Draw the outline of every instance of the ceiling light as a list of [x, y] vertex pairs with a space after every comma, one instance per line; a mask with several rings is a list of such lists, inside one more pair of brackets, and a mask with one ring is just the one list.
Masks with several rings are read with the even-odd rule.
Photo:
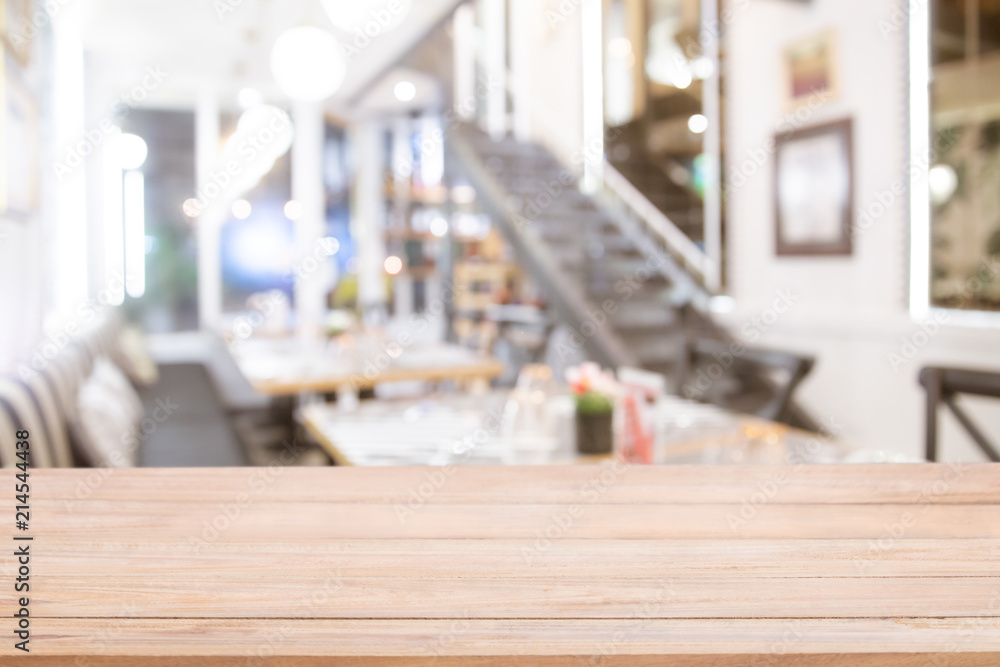
[[928, 186], [931, 199], [935, 205], [940, 205], [948, 201], [952, 196], [956, 190], [958, 185], [958, 177], [954, 168], [946, 164], [938, 164], [930, 168], [928, 175]]
[[708, 120], [703, 114], [695, 114], [690, 117], [688, 121], [688, 127], [690, 131], [696, 134], [704, 133], [708, 128], [709, 124]]
[[705, 79], [710, 77], [714, 72], [715, 68], [712, 60], [705, 56], [700, 56], [690, 62], [690, 68], [693, 77], [697, 79]]
[[384, 266], [386, 272], [391, 275], [397, 275], [402, 269], [402, 260], [397, 256], [390, 256], [385, 259]]
[[238, 92], [238, 103], [241, 108], [245, 110], [259, 105], [263, 103], [263, 97], [258, 89], [251, 87], [245, 87]]
[[299, 220], [304, 212], [302, 204], [295, 200], [289, 200], [284, 206], [283, 210], [285, 215], [289, 220], [294, 221]]
[[612, 39], [608, 43], [608, 52], [612, 57], [621, 58], [625, 58], [632, 54], [632, 46], [630, 40], [625, 37], [620, 37]]
[[327, 256], [333, 256], [339, 251], [340, 247], [339, 240], [335, 237], [325, 237], [320, 241], [323, 252]]
[[308, 26], [301, 26], [287, 30], [278, 37], [271, 51], [271, 67], [273, 75], [282, 91], [294, 100], [308, 102], [321, 101], [331, 96], [340, 88], [346, 75], [346, 60], [338, 40], [331, 34], [319, 28]]
[[182, 205], [182, 212], [188, 217], [194, 219], [200, 214], [200, 204], [198, 200], [194, 198], [187, 198]]
[[147, 144], [142, 138], [134, 134], [123, 134], [118, 137], [115, 149], [117, 150], [121, 167], [126, 170], [137, 169], [144, 163], [148, 153]]
[[360, 31], [358, 38], [366, 37], [370, 39], [398, 27], [409, 12], [412, 5], [412, 0], [322, 0], [323, 8], [334, 25], [341, 30], [354, 34]]
[[252, 206], [245, 198], [235, 201], [232, 207], [232, 215], [238, 219], [243, 220], [249, 217], [252, 211]]
[[437, 237], [442, 237], [446, 235], [449, 227], [448, 222], [444, 217], [436, 217], [430, 221], [429, 228], [432, 234]]
[[416, 95], [416, 88], [414, 84], [408, 81], [401, 81], [394, 86], [394, 94], [397, 99], [401, 101], [406, 102], [413, 100]]

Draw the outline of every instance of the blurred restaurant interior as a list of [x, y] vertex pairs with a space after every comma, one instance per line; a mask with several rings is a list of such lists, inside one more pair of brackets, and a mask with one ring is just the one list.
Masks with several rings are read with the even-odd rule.
[[568, 464], [618, 457], [644, 464], [855, 463], [1000, 460], [1000, 252], [1000, 1], [988, 0], [224, 0], [2, 0], [0, 84], [0, 464], [15, 465], [14, 430], [31, 429], [35, 467], [331, 466]]

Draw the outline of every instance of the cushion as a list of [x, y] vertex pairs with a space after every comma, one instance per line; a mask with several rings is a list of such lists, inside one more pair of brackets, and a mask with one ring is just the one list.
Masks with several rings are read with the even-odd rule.
[[121, 369], [103, 356], [96, 361], [91, 377], [104, 385], [116, 395], [128, 411], [127, 413], [131, 422], [136, 423], [140, 422], [144, 416], [144, 407], [140, 397]]
[[81, 388], [78, 396], [76, 417], [71, 425], [83, 459], [90, 465], [98, 467], [130, 467], [136, 464], [136, 429], [144, 414], [142, 403], [124, 374], [103, 356], [95, 362], [94, 371]]
[[133, 383], [139, 386], [150, 386], [158, 381], [158, 370], [156, 364], [150, 355], [144, 334], [139, 329], [130, 326], [123, 328], [119, 336], [119, 348], [117, 357], [123, 371]]

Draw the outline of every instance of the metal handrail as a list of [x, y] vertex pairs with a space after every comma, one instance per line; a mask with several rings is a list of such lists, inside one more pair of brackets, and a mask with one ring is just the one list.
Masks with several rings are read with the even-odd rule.
[[694, 272], [703, 288], [708, 284], [708, 280], [714, 269], [714, 261], [663, 213], [654, 205], [624, 176], [605, 159], [602, 166], [605, 191], [609, 192], [623, 205], [637, 216], [644, 224], [646, 229], [652, 232], [663, 242], [665, 246], [679, 257], [690, 271]]
[[[595, 163], [595, 171], [601, 174], [601, 182], [605, 203], [623, 208], [641, 221], [646, 232], [650, 233], [684, 264], [685, 268], [692, 273], [698, 286], [708, 296], [713, 296], [708, 286], [715, 269], [714, 262], [703, 249], [693, 241], [602, 155]], [[531, 103], [533, 117], [541, 122], [544, 127], [537, 140], [547, 148], [564, 166], [578, 177], [583, 177], [580, 161], [576, 159], [580, 153], [566, 133], [565, 126], [548, 107], [534, 98]], [[515, 75], [508, 70], [504, 84], [510, 94], [517, 89]]]
[[[518, 219], [522, 219], [515, 205], [510, 203], [504, 190], [484, 164], [464, 135], [468, 130], [456, 126], [449, 131], [448, 151], [464, 165], [465, 174], [476, 188], [483, 193], [482, 204], [498, 223], [507, 240], [522, 259], [533, 268], [535, 277], [546, 290], [551, 303], [560, 314], [564, 322], [568, 322], [576, 334], [582, 334], [584, 324], [590, 321], [591, 306], [580, 286], [565, 276], [547, 245], [533, 227], [516, 224]], [[595, 360], [604, 365], [613, 367], [635, 366], [639, 363], [633, 351], [621, 342], [609, 328], [598, 326], [588, 335], [581, 337]]]

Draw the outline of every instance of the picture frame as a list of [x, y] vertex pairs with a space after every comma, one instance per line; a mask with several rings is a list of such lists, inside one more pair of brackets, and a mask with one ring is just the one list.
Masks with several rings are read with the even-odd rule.
[[31, 0], [0, 0], [0, 37], [6, 50], [11, 54], [21, 67], [28, 67], [32, 50], [29, 37], [18, 33], [31, 23]]
[[10, 53], [5, 52], [0, 60], [0, 158], [0, 215], [10, 219], [28, 219], [37, 213], [39, 205], [39, 147], [38, 142], [39, 114], [36, 100], [27, 87], [19, 67]]
[[853, 251], [853, 201], [854, 193], [852, 120], [847, 118], [779, 134], [775, 138], [775, 232], [776, 254], [780, 256], [813, 255], [851, 255]]
[[783, 58], [785, 71], [786, 93], [786, 108], [793, 110], [821, 95], [826, 102], [839, 96], [839, 75], [836, 31], [830, 29], [798, 42], [785, 49]]

